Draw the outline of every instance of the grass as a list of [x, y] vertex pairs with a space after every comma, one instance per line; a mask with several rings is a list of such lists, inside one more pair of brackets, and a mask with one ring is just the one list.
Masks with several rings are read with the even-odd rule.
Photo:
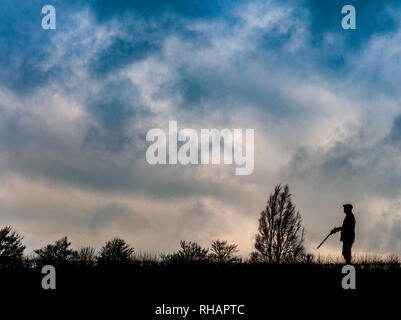
[[[358, 266], [364, 268], [368, 268], [372, 269], [375, 268], [379, 269], [380, 268], [384, 269], [391, 268], [401, 268], [401, 257], [397, 255], [393, 254], [389, 254], [385, 255], [384, 254], [364, 253], [358, 253], [352, 255], [352, 261], [353, 265]], [[328, 256], [318, 255], [312, 262], [313, 264], [324, 265], [335, 265], [344, 264], [344, 259], [340, 256]]]

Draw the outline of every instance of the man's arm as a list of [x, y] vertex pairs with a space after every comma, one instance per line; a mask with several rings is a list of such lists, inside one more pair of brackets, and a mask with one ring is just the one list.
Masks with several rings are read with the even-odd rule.
[[342, 227], [337, 227], [333, 229], [332, 229], [331, 233], [333, 234], [338, 232], [342, 230]]

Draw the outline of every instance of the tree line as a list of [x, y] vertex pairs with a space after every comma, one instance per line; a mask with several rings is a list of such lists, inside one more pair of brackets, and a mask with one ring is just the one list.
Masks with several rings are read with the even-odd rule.
[[295, 263], [304, 261], [306, 256], [304, 246], [304, 229], [301, 224], [301, 216], [292, 202], [291, 195], [288, 185], [283, 186], [277, 185], [269, 197], [264, 210], [260, 213], [258, 230], [255, 239], [254, 250], [246, 260], [238, 255], [238, 245], [229, 243], [224, 240], [213, 240], [207, 249], [195, 242], [180, 240], [180, 247], [176, 252], [154, 256], [137, 254], [134, 248], [124, 240], [119, 238], [114, 238], [106, 242], [98, 252], [91, 246], [84, 247], [77, 250], [71, 248], [71, 242], [65, 237], [34, 251], [34, 255], [24, 256], [25, 246], [23, 242], [23, 237], [10, 226], [3, 227], [0, 231], [0, 267], [18, 266], [35, 266], [45, 264], [74, 264], [91, 266], [115, 263], [162, 263], [166, 264], [185, 263], [238, 263], [242, 262], [255, 263]]

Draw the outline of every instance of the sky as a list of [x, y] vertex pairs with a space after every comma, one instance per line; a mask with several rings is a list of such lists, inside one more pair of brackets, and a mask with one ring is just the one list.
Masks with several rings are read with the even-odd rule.
[[[342, 204], [352, 202], [357, 222], [355, 252], [401, 253], [401, 9], [400, 1], [356, 0], [320, 1], [316, 0], [212, 1], [175, 0], [171, 1], [126, 1], [121, 0], [73, 1], [20, 1], [1, 0], [0, 12], [0, 226], [11, 225], [22, 234], [28, 253], [67, 235], [75, 248], [90, 245], [99, 248], [112, 237], [122, 237], [139, 252], [163, 253], [177, 249], [180, 240], [195, 241], [207, 247], [214, 238], [237, 243], [243, 257], [252, 252], [259, 216], [276, 184], [288, 184], [306, 232], [305, 246], [309, 253], [341, 255], [339, 235], [331, 237], [319, 252], [315, 248], [333, 227], [341, 225], [343, 219]], [[234, 165], [189, 165], [151, 166], [146, 161], [146, 133], [153, 128], [167, 128], [169, 119], [177, 121], [179, 128], [238, 128], [255, 130], [255, 168], [252, 175], [235, 176]], [[356, 9], [356, 30], [341, 29], [342, 7], [351, 3]], [[56, 30], [44, 30], [41, 25], [43, 5], [53, 5], [56, 9]]]

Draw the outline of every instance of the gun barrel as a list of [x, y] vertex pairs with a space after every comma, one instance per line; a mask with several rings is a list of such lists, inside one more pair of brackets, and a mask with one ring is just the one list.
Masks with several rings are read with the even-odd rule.
[[326, 237], [320, 244], [317, 248], [318, 250], [321, 246], [328, 238], [332, 233], [330, 232]]

